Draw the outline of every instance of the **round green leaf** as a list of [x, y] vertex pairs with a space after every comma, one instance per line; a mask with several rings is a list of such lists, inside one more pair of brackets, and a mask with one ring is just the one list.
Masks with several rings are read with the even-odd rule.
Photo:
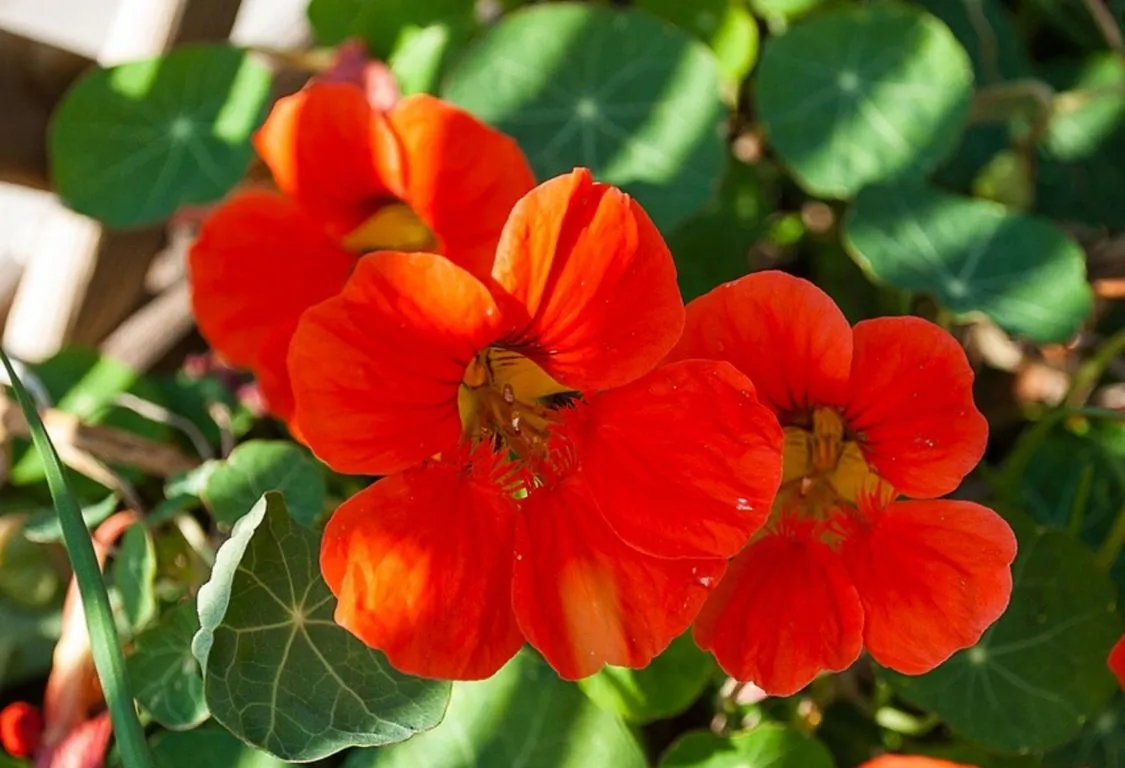
[[834, 759], [822, 743], [804, 734], [776, 725], [762, 725], [748, 732], [740, 733], [728, 738], [703, 731], [689, 732], [677, 741], [664, 755], [659, 764], [660, 768], [834, 768]]
[[723, 172], [724, 148], [721, 126], [723, 114], [715, 58], [703, 43], [645, 13], [608, 8], [593, 4], [559, 3], [515, 11], [469, 49], [450, 74], [443, 94], [514, 137], [524, 149], [537, 175], [543, 180], [585, 165], [601, 180], [621, 186], [641, 203], [659, 226], [669, 228], [689, 217], [711, 197]]
[[144, 628], [156, 618], [158, 608], [154, 591], [157, 567], [155, 546], [151, 534], [145, 525], [135, 524], [128, 529], [122, 538], [113, 567], [114, 582], [121, 600], [122, 609], [130, 627], [134, 632]]
[[759, 43], [758, 29], [748, 8], [738, 0], [696, 0], [688, 4], [680, 0], [635, 0], [634, 6], [658, 16], [690, 32], [710, 46], [715, 54], [723, 77], [731, 83], [738, 84], [750, 71], [757, 58]]
[[312, 526], [324, 510], [325, 500], [325, 480], [320, 466], [305, 450], [287, 441], [252, 440], [238, 446], [225, 461], [216, 465], [205, 473], [202, 499], [218, 522], [232, 524], [249, 511], [262, 495], [268, 491], [277, 491], [285, 496], [287, 508], [297, 521], [306, 526]]
[[619, 715], [628, 721], [643, 723], [674, 716], [687, 709], [703, 692], [715, 672], [715, 666], [711, 656], [703, 652], [696, 646], [689, 633], [684, 633], [646, 667], [638, 670], [619, 667], [606, 667], [598, 673], [579, 682], [579, 686], [588, 697], [602, 708]]
[[644, 768], [646, 761], [638, 744], [622, 721], [592, 705], [575, 686], [561, 681], [539, 657], [525, 649], [489, 680], [455, 684], [446, 716], [440, 727], [401, 744], [374, 750], [360, 750], [350, 754], [344, 768], [495, 768], [499, 766], [521, 766], [525, 768], [586, 768], [608, 766], [615, 768]]
[[176, 606], [165, 613], [157, 624], [136, 637], [134, 652], [126, 661], [127, 672], [136, 687], [135, 696], [138, 701], [157, 723], [170, 730], [184, 730], [195, 728], [210, 716], [203, 698], [203, 683], [198, 663], [192, 654], [191, 646], [193, 637], [200, 627], [194, 602], [187, 602]]
[[235, 524], [231, 537], [219, 550], [210, 581], [197, 593], [200, 627], [191, 647], [203, 668], [205, 702], [215, 719], [245, 741], [288, 761], [312, 761], [351, 746], [377, 746], [401, 741], [435, 726], [442, 718], [449, 695], [449, 684], [408, 677], [392, 669], [383, 656], [334, 623], [335, 600], [319, 574], [318, 535], [294, 523], [280, 494], [270, 492]]
[[243, 51], [219, 44], [181, 47], [159, 58], [90, 71], [71, 87], [54, 114], [48, 143], [55, 187], [68, 206], [117, 228], [152, 223], [168, 216], [182, 205], [204, 203], [219, 199], [243, 176], [252, 153], [250, 138], [262, 118], [270, 90], [270, 73]]
[[900, 289], [934, 294], [954, 314], [963, 318], [984, 313], [1006, 330], [1037, 342], [1067, 341], [1092, 311], [1092, 294], [1085, 276], [1085, 258], [1079, 246], [1056, 226], [1046, 220], [1015, 214], [995, 203], [954, 196], [919, 187], [871, 187], [860, 193], [845, 220], [845, 239], [856, 261], [876, 280]]
[[1090, 766], [1101, 768], [1125, 768], [1125, 693], [1118, 693], [1107, 708], [1089, 721], [1075, 741], [1047, 755], [1044, 760], [1044, 768], [1086, 768]]
[[756, 92], [758, 111], [775, 150], [804, 189], [819, 196], [846, 198], [871, 183], [926, 174], [951, 152], [960, 136], [972, 92], [972, 71], [969, 57], [948, 29], [934, 17], [903, 5], [877, 1], [857, 7], [849, 6], [830, 11], [801, 23], [766, 45], [759, 67]]
[[252, 748], [221, 728], [210, 726], [187, 732], [158, 734], [152, 741], [152, 750], [157, 768], [198, 768], [202, 766], [236, 766], [240, 768], [281, 768], [288, 764], [268, 754]]
[[1057, 746], [1073, 738], [1103, 706], [1117, 685], [1106, 665], [1109, 650], [1122, 633], [1122, 622], [1115, 612], [1115, 592], [1106, 575], [1097, 568], [1089, 551], [1066, 535], [1016, 519], [1021, 550], [1013, 567], [1014, 588], [1008, 610], [975, 647], [958, 653], [934, 671], [916, 678], [887, 673], [904, 698], [941, 716], [957, 733], [991, 748], [1004, 751], [1042, 750]]

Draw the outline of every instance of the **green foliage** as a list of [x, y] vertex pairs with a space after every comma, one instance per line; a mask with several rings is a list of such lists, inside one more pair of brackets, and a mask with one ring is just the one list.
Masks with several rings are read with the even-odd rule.
[[920, 187], [872, 187], [861, 192], [847, 218], [845, 239], [858, 263], [876, 279], [900, 289], [932, 293], [961, 320], [982, 312], [1007, 331], [1039, 342], [1068, 341], [1091, 311], [1092, 293], [1086, 281], [1084, 255], [1074, 241], [1048, 221], [1010, 213], [995, 203], [952, 196]]
[[1020, 550], [1013, 568], [1014, 589], [1008, 610], [974, 647], [958, 653], [931, 673], [916, 677], [888, 674], [905, 698], [936, 713], [961, 735], [1000, 751], [1044, 750], [1072, 740], [1107, 701], [1116, 684], [1105, 664], [1111, 645], [1122, 635], [1122, 620], [1117, 616], [1115, 590], [1104, 573], [1097, 568], [1089, 551], [1064, 534], [1015, 518]]
[[856, 7], [846, 7], [808, 19], [765, 46], [758, 74], [756, 95], [758, 111], [775, 150], [791, 170], [795, 179], [812, 194], [829, 197], [849, 197], [867, 184], [926, 175], [954, 149], [964, 122], [973, 85], [970, 59], [946, 27], [932, 17], [899, 4], [879, 1]]
[[759, 36], [758, 29], [747, 7], [739, 0], [701, 0], [687, 4], [678, 0], [637, 0], [634, 6], [654, 14], [683, 29], [690, 31], [703, 41], [708, 43], [714, 52], [724, 79], [736, 85], [748, 74], [756, 61], [759, 47]]
[[138, 681], [136, 696], [138, 701], [157, 723], [171, 730], [188, 730], [204, 722], [210, 716], [203, 698], [203, 682], [198, 663], [191, 651], [192, 639], [200, 627], [195, 602], [185, 602], [167, 611], [156, 624], [135, 638], [133, 654], [125, 662], [131, 678]]
[[202, 498], [217, 521], [232, 525], [251, 509], [257, 500], [268, 491], [277, 491], [285, 495], [288, 512], [303, 525], [311, 527], [323, 511], [325, 503], [325, 480], [319, 464], [303, 449], [287, 441], [252, 440], [239, 445], [225, 461], [213, 463], [202, 474]]
[[236, 766], [240, 768], [280, 768], [287, 763], [247, 745], [229, 733], [217, 727], [209, 726], [194, 731], [161, 734], [154, 739], [152, 745], [157, 768], [196, 768], [200, 766]]
[[615, 184], [636, 197], [659, 226], [671, 228], [701, 208], [715, 190], [724, 163], [721, 127], [723, 117], [715, 59], [702, 43], [644, 13], [611, 9], [592, 4], [562, 3], [521, 10], [511, 14], [468, 50], [451, 72], [443, 94], [514, 137], [524, 150], [539, 179], [547, 179], [580, 165], [590, 168], [599, 179]]
[[717, 736], [709, 732], [692, 732], [685, 735], [670, 748], [660, 761], [660, 768], [834, 768], [832, 756], [822, 743], [799, 732], [776, 726], [761, 726], [751, 731], [737, 734], [729, 738]]
[[143, 524], [137, 524], [130, 527], [122, 537], [113, 569], [114, 582], [121, 600], [125, 618], [134, 632], [141, 630], [156, 618], [158, 608], [154, 591], [157, 568], [156, 552], [151, 533]]
[[409, 678], [392, 670], [382, 655], [370, 649], [333, 621], [334, 599], [319, 573], [317, 535], [294, 523], [280, 494], [268, 492], [236, 523], [230, 539], [219, 549], [210, 581], [198, 593], [200, 628], [193, 641], [193, 653], [203, 667], [205, 701], [215, 720], [245, 741], [285, 760], [310, 761], [352, 746], [374, 746], [402, 741], [439, 723], [448, 701], [449, 684]]
[[529, 768], [586, 768], [590, 766], [612, 766], [616, 768], [643, 768], [646, 763], [640, 748], [626, 726], [614, 716], [595, 707], [572, 685], [562, 682], [539, 657], [525, 649], [489, 680], [454, 684], [447, 715], [439, 728], [388, 748], [355, 751], [347, 760], [344, 768], [488, 768], [519, 765]]
[[238, 49], [217, 45], [184, 47], [158, 58], [90, 71], [71, 89], [54, 114], [49, 145], [54, 182], [62, 198], [71, 207], [117, 228], [153, 223], [172, 214], [180, 205], [213, 202], [231, 189], [245, 171], [251, 156], [250, 136], [262, 118], [271, 83], [267, 70]]

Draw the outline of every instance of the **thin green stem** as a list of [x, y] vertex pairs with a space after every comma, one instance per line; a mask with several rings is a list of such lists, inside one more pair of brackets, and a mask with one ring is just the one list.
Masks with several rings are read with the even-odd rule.
[[1112, 568], [1125, 545], [1125, 505], [1118, 512], [1112, 527], [1102, 545], [1097, 552], [1096, 559], [1099, 566], [1106, 570]]
[[48, 436], [34, 404], [28, 393], [19, 380], [6, 354], [0, 349], [0, 358], [30, 429], [33, 444], [46, 468], [46, 477], [81, 596], [94, 664], [106, 699], [123, 765], [127, 768], [152, 768], [153, 762], [133, 701], [125, 669], [124, 657], [119, 643], [112, 612], [93, 544], [57, 453]]
[[1094, 354], [1081, 365], [1073, 378], [1069, 389], [1064, 400], [1067, 406], [1074, 407], [1082, 405], [1093, 390], [1109, 365], [1115, 358], [1125, 353], [1125, 329], [1114, 334], [1101, 344]]

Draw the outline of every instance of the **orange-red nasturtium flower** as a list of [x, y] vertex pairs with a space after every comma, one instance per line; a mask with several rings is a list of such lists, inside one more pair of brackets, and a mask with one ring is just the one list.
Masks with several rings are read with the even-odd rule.
[[1122, 688], [1125, 689], [1125, 635], [1115, 645], [1111, 651], [1108, 660], [1108, 666], [1118, 680]]
[[407, 673], [454, 680], [491, 676], [528, 640], [565, 679], [588, 676], [607, 664], [642, 667], [687, 628], [731, 557], [764, 521], [780, 480], [781, 431], [774, 417], [756, 398], [751, 381], [725, 362], [693, 361], [656, 368], [680, 336], [685, 314], [670, 253], [650, 219], [632, 198], [578, 170], [540, 185], [517, 203], [503, 231], [491, 271], [482, 278], [441, 255], [383, 252], [362, 259], [343, 292], [308, 311], [299, 324], [289, 356], [298, 420], [311, 449], [341, 472], [387, 476], [344, 503], [325, 526], [321, 568], [338, 601], [336, 620]]
[[967, 764], [953, 762], [941, 759], [917, 755], [893, 755], [889, 754], [880, 756], [863, 764], [858, 768], [977, 768]]
[[[852, 328], [832, 300], [809, 282], [778, 272], [763, 272], [721, 286], [689, 304], [684, 335], [670, 359], [704, 358], [729, 361], [754, 381], [760, 399], [776, 413], [785, 431], [783, 480], [769, 522], [736, 559], [698, 617], [693, 635], [733, 678], [751, 681], [773, 695], [790, 695], [804, 686], [821, 670], [841, 671], [856, 660], [864, 645], [878, 662], [909, 675], [928, 671], [960, 649], [972, 645], [1008, 605], [1016, 543], [1009, 526], [991, 510], [971, 502], [936, 499], [953, 490], [983, 456], [988, 425], [971, 400], [972, 371], [962, 350], [947, 332], [919, 318], [899, 317], [862, 321]], [[896, 501], [900, 495], [920, 500]]]
[[254, 371], [271, 412], [288, 420], [293, 412], [292, 394], [285, 362], [291, 337], [301, 314], [311, 306], [339, 292], [362, 255], [375, 250], [437, 251], [475, 274], [487, 274], [503, 224], [514, 203], [535, 184], [533, 174], [515, 142], [452, 105], [422, 94], [403, 99], [387, 112], [371, 108], [363, 89], [351, 84], [317, 82], [278, 102], [253, 141], [270, 170], [278, 191], [244, 191], [227, 200], [206, 221], [189, 257], [194, 311], [201, 333], [228, 362]]

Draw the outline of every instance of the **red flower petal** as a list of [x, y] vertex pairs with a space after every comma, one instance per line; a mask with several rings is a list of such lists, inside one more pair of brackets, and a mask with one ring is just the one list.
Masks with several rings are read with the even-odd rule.
[[1108, 659], [1108, 666], [1117, 678], [1122, 688], [1125, 689], [1125, 636], [1123, 636], [1112, 649]]
[[607, 664], [637, 668], [644, 667], [688, 627], [708, 593], [708, 588], [725, 570], [725, 560], [655, 559], [627, 546], [607, 525], [577, 470], [553, 486], [533, 491], [518, 519], [513, 601], [518, 623], [529, 641], [562, 677], [569, 680], [590, 676]]
[[408, 203], [425, 224], [439, 237], [442, 254], [475, 274], [485, 277], [491, 270], [501, 232], [515, 203], [535, 186], [534, 175], [518, 145], [510, 137], [485, 125], [468, 113], [448, 103], [426, 95], [414, 95], [403, 100], [389, 113], [388, 118], [401, 146], [401, 153], [387, 153], [381, 156], [384, 175], [396, 195]]
[[658, 557], [731, 557], [766, 520], [780, 481], [782, 432], [773, 414], [756, 400], [752, 383], [726, 363], [691, 361], [666, 366], [632, 383], [588, 399], [589, 405], [562, 412], [569, 420], [583, 472], [607, 522], [631, 546]]
[[378, 199], [392, 194], [378, 172], [377, 157], [396, 154], [398, 148], [385, 117], [371, 108], [362, 89], [350, 84], [321, 82], [310, 84], [300, 91], [278, 101], [254, 140], [256, 149], [268, 166], [278, 187], [328, 226], [334, 237], [341, 238], [365, 220]]
[[976, 766], [952, 762], [940, 759], [917, 755], [883, 755], [864, 763], [858, 768], [976, 768]]
[[972, 396], [973, 374], [963, 350], [953, 337], [939, 327], [917, 317], [896, 317], [864, 321], [854, 326], [854, 353], [846, 417], [849, 429], [861, 434], [860, 445], [873, 468], [904, 495], [925, 498], [937, 497], [953, 491], [983, 456], [988, 434], [988, 423], [975, 407]]
[[331, 242], [316, 222], [302, 213], [292, 201], [275, 194], [252, 192], [238, 195], [217, 208], [204, 225], [189, 254], [193, 309], [200, 330], [215, 350], [233, 365], [250, 368], [259, 376], [272, 412], [287, 419], [292, 413], [292, 397], [284, 358], [299, 317], [307, 309], [341, 290], [356, 259]]
[[1016, 540], [1008, 524], [994, 512], [973, 502], [948, 500], [896, 502], [874, 516], [869, 527], [854, 531], [845, 542], [842, 553], [865, 610], [864, 640], [871, 655], [881, 664], [906, 674], [920, 674], [931, 670], [959, 650], [973, 645], [1007, 607], [1012, 588], [1011, 564], [1016, 554]]
[[383, 651], [394, 666], [407, 674], [446, 679], [482, 679], [490, 676], [517, 652], [523, 641], [511, 607], [514, 504], [495, 490], [477, 481], [459, 466], [432, 463], [420, 469], [382, 479], [344, 503], [329, 520], [322, 543], [321, 566], [328, 585], [339, 598], [335, 620], [369, 645]]
[[852, 333], [847, 321], [832, 299], [811, 283], [775, 270], [750, 275], [720, 286], [691, 302], [687, 308], [687, 320], [683, 336], [672, 354], [672, 359], [703, 358], [729, 361], [754, 382], [759, 399], [782, 417], [817, 406], [842, 405], [846, 394], [852, 354]]
[[502, 234], [492, 275], [500, 286], [525, 307], [530, 321], [508, 342], [532, 359], [556, 380], [579, 391], [609, 388], [631, 382], [654, 368], [676, 342], [683, 325], [683, 308], [671, 254], [651, 220], [634, 200], [615, 188], [593, 181], [588, 170], [580, 169], [537, 186], [516, 205]]
[[456, 397], [467, 366], [475, 354], [500, 335], [500, 313], [489, 291], [473, 276], [441, 256], [423, 253], [380, 252], [363, 258], [342, 293], [306, 312], [290, 346], [289, 365], [303, 438], [319, 457], [339, 472], [382, 475], [399, 471], [456, 444], [462, 432]]
[[35, 753], [40, 742], [43, 730], [43, 718], [38, 708], [26, 702], [14, 702], [0, 710], [0, 745], [12, 757], [28, 757]]
[[838, 555], [819, 542], [772, 534], [754, 543], [734, 560], [727, 574], [704, 607], [695, 623], [694, 636], [699, 646], [712, 652], [722, 668], [735, 679], [752, 681], [771, 695], [791, 695], [805, 686], [822, 670], [839, 671], [851, 665], [862, 651], [863, 612], [855, 590]]

